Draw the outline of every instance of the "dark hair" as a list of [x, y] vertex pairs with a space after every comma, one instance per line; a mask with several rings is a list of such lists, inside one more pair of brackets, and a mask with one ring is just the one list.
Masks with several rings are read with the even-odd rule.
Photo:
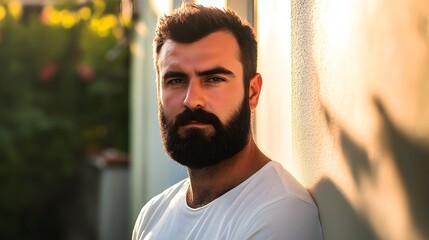
[[159, 74], [157, 63], [159, 53], [166, 40], [170, 39], [176, 42], [185, 43], [192, 43], [214, 32], [222, 30], [226, 30], [232, 33], [237, 40], [240, 50], [240, 58], [243, 68], [244, 86], [248, 89], [250, 79], [256, 74], [257, 62], [257, 44], [254, 32], [252, 27], [238, 16], [234, 11], [226, 9], [220, 9], [212, 7], [206, 7], [201, 5], [190, 3], [186, 3], [170, 15], [165, 15], [159, 19], [156, 29], [153, 45], [154, 49], [154, 57], [157, 74]]

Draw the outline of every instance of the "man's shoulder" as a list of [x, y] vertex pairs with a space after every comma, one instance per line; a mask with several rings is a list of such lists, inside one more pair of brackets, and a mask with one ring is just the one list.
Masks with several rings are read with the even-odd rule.
[[148, 201], [149, 202], [145, 204], [145, 207], [148, 206], [156, 204], [162, 202], [168, 202], [170, 201], [176, 196], [184, 190], [185, 185], [189, 184], [188, 183], [188, 179], [184, 179], [169, 187]]
[[271, 161], [265, 166], [261, 170], [251, 181], [244, 194], [243, 205], [248, 207], [244, 214], [244, 224], [237, 230], [240, 235], [246, 239], [258, 236], [257, 238], [264, 239], [269, 236], [280, 239], [321, 239], [321, 233], [317, 207], [307, 190], [278, 162]]
[[[317, 207], [309, 193], [289, 172], [284, 169], [280, 163], [272, 161], [268, 163], [255, 174], [247, 180], [240, 186], [232, 192], [230, 197], [234, 199], [233, 204], [224, 207], [233, 211], [240, 210], [240, 216], [249, 220], [256, 216], [260, 217], [265, 216], [269, 217], [273, 211], [279, 214], [279, 217], [284, 218], [284, 216], [289, 215], [296, 210], [298, 212], [302, 209], [306, 209], [317, 212]], [[226, 197], [230, 196], [227, 193]]]
[[184, 188], [187, 183], [187, 179], [185, 179], [171, 186], [149, 200], [143, 207], [140, 212], [139, 216], [140, 220], [142, 220], [149, 216], [156, 215], [157, 213], [161, 213], [165, 210], [164, 209], [168, 207], [168, 205], [177, 200], [180, 199], [180, 195], [184, 192], [182, 192]]
[[252, 215], [247, 218], [247, 222], [243, 223], [244, 228], [240, 229], [245, 239], [254, 237], [260, 239], [266, 239], [270, 238], [277, 239], [322, 239], [322, 233], [318, 214], [318, 210], [316, 206], [303, 199], [293, 196], [286, 196], [263, 206], [260, 208], [255, 210]]
[[308, 203], [312, 205], [315, 205], [312, 198], [308, 192], [301, 183], [278, 162], [272, 161], [265, 165], [260, 171], [253, 181], [253, 184], [257, 186], [264, 194], [262, 194], [265, 198], [274, 199], [278, 198], [281, 199], [289, 199], [294, 198], [299, 199]]

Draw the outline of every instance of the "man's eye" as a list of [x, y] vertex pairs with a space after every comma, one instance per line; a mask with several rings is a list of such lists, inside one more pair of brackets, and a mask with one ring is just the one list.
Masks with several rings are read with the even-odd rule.
[[167, 85], [174, 85], [183, 84], [185, 81], [184, 80], [179, 78], [174, 78], [176, 79], [170, 79], [166, 81]]
[[223, 78], [219, 77], [210, 77], [206, 79], [206, 82], [211, 83], [217, 83], [225, 81]]

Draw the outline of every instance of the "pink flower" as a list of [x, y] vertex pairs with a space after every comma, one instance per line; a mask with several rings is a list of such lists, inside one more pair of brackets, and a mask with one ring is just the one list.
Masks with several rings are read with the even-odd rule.
[[78, 68], [78, 73], [81, 78], [85, 81], [90, 81], [94, 77], [94, 73], [93, 69], [90, 65], [84, 64], [80, 64]]
[[57, 64], [51, 63], [47, 63], [40, 69], [39, 73], [39, 77], [42, 81], [46, 82], [52, 79], [53, 76], [57, 73], [58, 69], [56, 65]]
[[48, 16], [47, 15], [46, 10], [44, 10], [40, 13], [39, 17], [39, 21], [43, 24], [47, 24], [48, 20]]

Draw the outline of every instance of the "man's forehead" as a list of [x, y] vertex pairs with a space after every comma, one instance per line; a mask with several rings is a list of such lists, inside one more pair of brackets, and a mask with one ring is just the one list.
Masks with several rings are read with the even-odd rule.
[[190, 74], [196, 71], [202, 71], [219, 66], [232, 71], [237, 76], [241, 75], [242, 65], [238, 43], [232, 33], [228, 31], [217, 31], [206, 36], [196, 41], [189, 43], [183, 43], [175, 41], [171, 39], [167, 39], [160, 50], [156, 64], [159, 76], [162, 77], [166, 71], [177, 71], [186, 72]]
[[238, 43], [234, 35], [230, 31], [224, 30], [220, 30], [209, 34], [203, 37], [192, 42], [188, 42], [184, 43], [185, 42], [176, 41], [172, 39], [166, 39], [163, 45], [160, 50], [159, 55], [172, 54], [183, 48], [189, 47], [192, 48], [199, 48], [205, 49], [210, 48], [219, 49], [233, 53], [235, 52], [239, 57], [240, 50]]
[[178, 46], [183, 45], [185, 45], [184, 44], [176, 42], [170, 39], [167, 39], [160, 50], [158, 58], [158, 64], [160, 64], [166, 60], [169, 56], [173, 56], [177, 54], [178, 54]]

